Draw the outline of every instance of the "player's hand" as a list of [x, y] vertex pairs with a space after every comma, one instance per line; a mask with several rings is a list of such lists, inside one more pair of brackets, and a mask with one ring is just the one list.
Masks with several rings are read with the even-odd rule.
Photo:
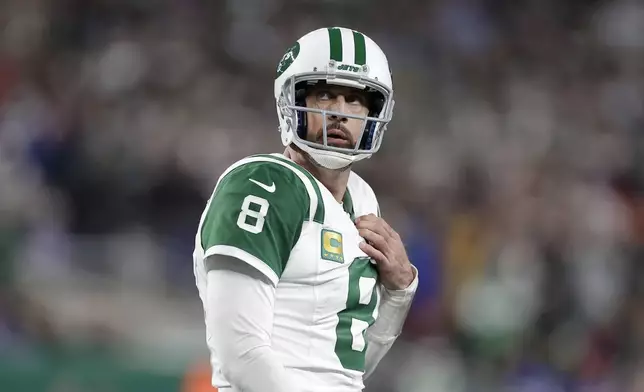
[[387, 289], [394, 290], [401, 290], [406, 288], [411, 284], [415, 277], [414, 272], [399, 234], [395, 231], [381, 218], [373, 214], [369, 214], [360, 217], [356, 219], [355, 223], [360, 235], [366, 240], [360, 243], [360, 248], [369, 256], [374, 259], [378, 268], [380, 280]]

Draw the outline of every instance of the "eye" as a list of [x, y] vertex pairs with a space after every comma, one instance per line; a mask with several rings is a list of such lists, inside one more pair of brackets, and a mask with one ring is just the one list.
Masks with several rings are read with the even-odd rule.
[[321, 90], [316, 93], [316, 97], [318, 101], [327, 101], [333, 98], [330, 92], [326, 90]]
[[364, 96], [357, 94], [352, 94], [345, 97], [347, 103], [354, 105], [366, 106], [366, 100]]

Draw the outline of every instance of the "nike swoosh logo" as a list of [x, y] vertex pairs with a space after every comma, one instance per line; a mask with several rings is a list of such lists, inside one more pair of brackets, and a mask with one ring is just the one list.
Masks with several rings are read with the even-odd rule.
[[257, 181], [253, 179], [248, 179], [252, 182], [259, 186], [266, 191], [270, 193], [274, 193], [276, 189], [275, 183], [273, 182], [270, 186], [263, 183]]

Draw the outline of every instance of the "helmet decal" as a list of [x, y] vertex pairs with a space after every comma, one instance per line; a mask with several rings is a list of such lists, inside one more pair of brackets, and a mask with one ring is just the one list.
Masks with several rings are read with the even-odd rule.
[[277, 68], [277, 78], [284, 73], [295, 60], [299, 54], [300, 50], [300, 46], [299, 42], [297, 42], [288, 49], [280, 61]]

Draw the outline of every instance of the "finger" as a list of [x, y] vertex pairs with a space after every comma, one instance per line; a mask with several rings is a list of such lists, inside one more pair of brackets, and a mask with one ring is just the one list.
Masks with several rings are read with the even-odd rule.
[[370, 230], [379, 234], [384, 237], [390, 235], [386, 228], [381, 220], [376, 220], [367, 219], [361, 220], [355, 225], [358, 230], [365, 229]]
[[387, 242], [385, 238], [380, 234], [369, 229], [359, 229], [358, 231], [361, 237], [365, 239], [369, 243], [382, 252], [386, 251]]
[[391, 237], [392, 238], [396, 240], [401, 240], [401, 238], [397, 231], [387, 224], [386, 227], [387, 230]]
[[381, 219], [377, 221], [362, 221], [355, 226], [359, 230], [364, 229], [372, 231], [382, 236], [385, 240], [393, 243], [400, 239], [397, 233], [391, 228]]
[[383, 253], [371, 245], [363, 241], [364, 242], [360, 242], [359, 246], [362, 251], [374, 260], [375, 260], [377, 265], [388, 263], [388, 260]]
[[356, 217], [355, 223], [357, 223], [360, 221], [374, 221], [380, 218], [373, 214], [366, 214], [368, 215], [363, 215], [357, 218]]
[[382, 218], [375, 216], [375, 221], [379, 223], [382, 227], [383, 230], [390, 235], [390, 236], [395, 238], [397, 235], [396, 231], [387, 223], [387, 221]]
[[399, 240], [400, 238], [398, 234], [384, 219], [380, 218], [379, 219], [379, 224], [381, 228], [382, 229], [380, 229], [382, 233], [386, 233], [389, 238], [395, 240]]

